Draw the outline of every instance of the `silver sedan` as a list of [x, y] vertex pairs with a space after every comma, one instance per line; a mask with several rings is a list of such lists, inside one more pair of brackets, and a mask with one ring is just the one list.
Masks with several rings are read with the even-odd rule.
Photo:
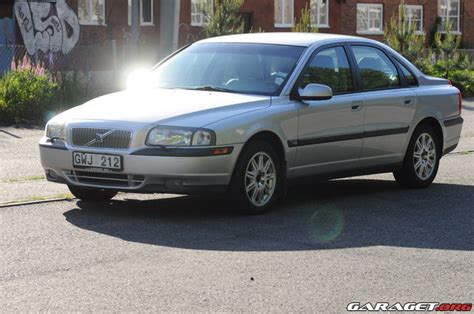
[[355, 37], [317, 34], [267, 33], [218, 37], [197, 42], [169, 57], [141, 78], [135, 78], [135, 88], [101, 97], [58, 115], [47, 124], [46, 133], [40, 144], [41, 160], [49, 181], [68, 185], [73, 195], [85, 201], [103, 201], [114, 197], [118, 191], [138, 193], [175, 193], [179, 194], [228, 192], [242, 207], [252, 213], [262, 213], [285, 195], [287, 182], [309, 176], [329, 179], [356, 175], [391, 172], [401, 186], [416, 188], [429, 186], [435, 178], [441, 157], [455, 148], [459, 141], [463, 120], [461, 116], [462, 100], [460, 92], [447, 80], [426, 76], [399, 54], [379, 42]]

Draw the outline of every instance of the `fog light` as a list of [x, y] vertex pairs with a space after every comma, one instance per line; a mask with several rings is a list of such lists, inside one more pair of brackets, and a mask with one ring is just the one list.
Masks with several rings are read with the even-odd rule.
[[57, 180], [58, 179], [58, 175], [57, 174], [54, 170], [49, 169], [47, 170], [46, 171], [46, 175], [47, 179], [53, 180]]

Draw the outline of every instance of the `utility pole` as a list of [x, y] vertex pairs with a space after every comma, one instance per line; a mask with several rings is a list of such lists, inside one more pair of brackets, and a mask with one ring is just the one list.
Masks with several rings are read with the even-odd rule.
[[179, 31], [180, 5], [181, 0], [160, 0], [160, 41], [159, 58], [162, 59], [178, 49]]
[[140, 20], [141, 20], [140, 15], [140, 4], [141, 0], [131, 0], [131, 44], [131, 50], [130, 48], [131, 55], [135, 55], [137, 52], [139, 44], [139, 40], [141, 31]]

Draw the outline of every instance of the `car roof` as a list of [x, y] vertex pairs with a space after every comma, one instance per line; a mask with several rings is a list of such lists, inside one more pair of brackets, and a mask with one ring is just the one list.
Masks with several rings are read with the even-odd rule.
[[320, 43], [352, 41], [352, 42], [357, 41], [364, 42], [377, 43], [379, 42], [364, 38], [352, 36], [331, 34], [313, 33], [280, 32], [273, 32], [271, 33], [256, 33], [232, 35], [209, 38], [199, 41], [199, 43], [252, 43], [271, 44], [286, 45], [308, 47], [314, 44]]

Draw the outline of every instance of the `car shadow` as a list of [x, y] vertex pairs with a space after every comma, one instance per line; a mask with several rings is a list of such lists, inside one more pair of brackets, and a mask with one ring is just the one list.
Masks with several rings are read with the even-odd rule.
[[433, 184], [430, 188], [418, 190], [405, 190], [398, 187], [395, 182], [375, 179], [348, 179], [292, 186], [286, 200], [273, 211], [262, 216], [246, 216], [231, 208], [230, 200], [223, 198], [202, 198], [186, 196], [173, 198], [138, 201], [134, 200], [116, 200], [106, 203], [92, 204], [79, 201], [76, 208], [64, 213], [66, 220], [77, 227], [133, 242], [188, 249], [238, 251], [290, 251], [382, 246], [472, 251], [474, 247], [473, 221], [474, 188], [470, 186], [449, 184]]

